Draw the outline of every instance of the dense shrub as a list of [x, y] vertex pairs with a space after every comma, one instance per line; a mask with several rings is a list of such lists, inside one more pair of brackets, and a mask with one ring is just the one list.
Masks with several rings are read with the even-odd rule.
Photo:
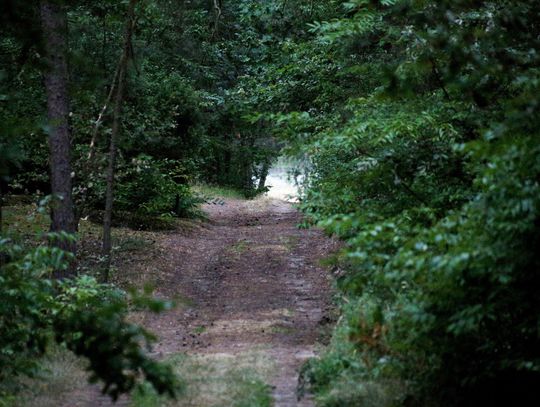
[[[294, 89], [293, 101], [310, 94], [294, 86], [297, 80], [311, 81], [320, 92], [303, 110], [260, 115], [274, 125], [274, 131], [289, 142], [289, 151], [308, 159], [301, 209], [316, 223], [343, 239], [347, 245], [336, 259], [337, 285], [343, 295], [342, 316], [326, 353], [306, 367], [305, 374], [322, 405], [524, 405], [536, 398], [534, 383], [540, 382], [538, 244], [539, 173], [538, 113], [538, 48], [539, 3], [532, 1], [498, 2], [432, 1], [425, 2], [357, 0], [343, 3], [330, 20], [311, 24], [314, 37], [288, 46], [291, 71], [268, 71], [267, 82], [280, 81], [291, 86], [278, 92], [279, 97]], [[327, 69], [298, 78], [296, 69], [317, 58]]]
[[[344, 241], [344, 249], [336, 256], [335, 267], [342, 314], [327, 352], [307, 365], [304, 374], [321, 406], [388, 405], [443, 406], [540, 404], [534, 385], [540, 382], [540, 285], [538, 270], [540, 174], [538, 131], [540, 127], [540, 3], [536, 0], [473, 1], [457, 0], [331, 0], [325, 1], [281, 0], [224, 2], [219, 20], [211, 12], [211, 2], [196, 0], [178, 6], [172, 2], [153, 2], [145, 7], [137, 35], [138, 60], [128, 78], [123, 136], [119, 142], [118, 211], [128, 211], [132, 216], [190, 215], [196, 201], [185, 185], [194, 180], [232, 186], [250, 196], [281, 145], [304, 163], [302, 209], [307, 216], [306, 224], [317, 224]], [[0, 166], [25, 167], [25, 175], [8, 179], [19, 189], [44, 185], [46, 162], [42, 131], [36, 124], [43, 110], [39, 66], [20, 62], [27, 40], [29, 11], [18, 16], [17, 24], [2, 24], [0, 47], [0, 127], [8, 129], [0, 144], [17, 147], [17, 153]], [[74, 141], [77, 158], [85, 157], [95, 118], [102, 105], [117, 55], [122, 24], [117, 3], [101, 0], [91, 7], [85, 2], [70, 8], [70, 23], [77, 34], [71, 39], [72, 55], [79, 56], [91, 48], [93, 59], [73, 58]], [[38, 314], [29, 313], [28, 325], [11, 323], [17, 353], [41, 347], [28, 340], [30, 330], [49, 332], [35, 321], [52, 321], [40, 304]], [[96, 209], [103, 205], [103, 181], [78, 160], [77, 181]], [[36, 292], [63, 289], [50, 281]], [[97, 144], [99, 153], [106, 151], [107, 131]], [[106, 155], [99, 154], [94, 173], [99, 173]], [[80, 328], [74, 321], [58, 327]], [[92, 47], [97, 37], [103, 40], [102, 47]], [[53, 259], [60, 252], [45, 252]]]
[[156, 161], [145, 155], [140, 155], [131, 162], [119, 175], [119, 184], [117, 194], [117, 209], [147, 215], [172, 215], [182, 217], [191, 217], [195, 215], [197, 206], [201, 201], [193, 195], [181, 168], [173, 161], [166, 160]]
[[[173, 160], [181, 162], [187, 176], [194, 180], [230, 186], [252, 194], [257, 187], [255, 168], [275, 153], [276, 149], [268, 149], [259, 142], [269, 135], [257, 127], [246, 126], [242, 116], [249, 101], [235, 89], [254, 59], [263, 56], [267, 51], [258, 47], [261, 28], [250, 24], [246, 2], [224, 4], [220, 22], [223, 30], [213, 35], [214, 18], [213, 10], [206, 1], [197, 0], [179, 5], [168, 2], [151, 2], [138, 8], [139, 17], [134, 44], [134, 60], [129, 69], [123, 109], [122, 134], [117, 143], [122, 157], [128, 162], [143, 154], [162, 160]], [[107, 0], [97, 0], [92, 2], [66, 3], [69, 11], [71, 118], [75, 187], [91, 195], [100, 195], [98, 178], [104, 171], [111, 125], [112, 105], [110, 101], [102, 119], [100, 130], [95, 138], [96, 160], [87, 163], [90, 142], [94, 137], [96, 121], [106, 101], [117, 63], [123, 37], [125, 4]], [[43, 124], [45, 98], [42, 80], [42, 64], [39, 36], [39, 14], [34, 4], [18, 0], [9, 0], [1, 4], [0, 49], [0, 118], [6, 131], [17, 130], [18, 140], [24, 154], [23, 171], [13, 175], [9, 189], [14, 192], [49, 192], [47, 142]]]
[[[169, 367], [151, 359], [142, 347], [152, 342], [153, 337], [143, 329], [127, 321], [128, 299], [125, 293], [110, 286], [98, 284], [93, 278], [85, 276], [72, 280], [51, 280], [53, 271], [67, 267], [70, 255], [57, 248], [44, 246], [27, 250], [3, 237], [0, 241], [2, 260], [0, 268], [0, 364], [0, 394], [11, 391], [9, 385], [19, 375], [32, 375], [39, 362], [39, 357], [45, 353], [50, 343], [54, 341], [78, 355], [88, 359], [92, 379], [104, 382], [103, 391], [115, 399], [122, 393], [130, 391], [144, 378], [159, 392], [174, 396], [176, 389], [175, 377]], [[132, 297], [133, 303], [147, 306], [154, 311], [159, 311], [167, 307], [167, 303], [148, 299], [142, 296]], [[47, 239], [71, 239], [71, 236], [48, 234]]]

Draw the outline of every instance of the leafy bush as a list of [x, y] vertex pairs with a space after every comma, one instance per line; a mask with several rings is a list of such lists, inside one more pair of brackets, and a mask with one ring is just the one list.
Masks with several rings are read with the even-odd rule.
[[[128, 299], [124, 293], [110, 286], [99, 284], [91, 277], [85, 276], [72, 280], [52, 280], [50, 274], [68, 266], [70, 255], [55, 247], [41, 246], [28, 250], [3, 238], [0, 241], [0, 252], [3, 260], [0, 270], [0, 295], [2, 299], [0, 306], [0, 360], [2, 367], [0, 373], [1, 393], [9, 391], [8, 385], [16, 375], [31, 375], [39, 362], [39, 357], [46, 352], [49, 344], [54, 341], [75, 353], [88, 359], [92, 380], [101, 380], [104, 384], [103, 392], [115, 399], [122, 393], [129, 392], [143, 379], [149, 382], [158, 393], [174, 396], [176, 391], [175, 377], [169, 367], [153, 360], [142, 349], [143, 344], [150, 344], [153, 338], [149, 333], [137, 326], [127, 322]], [[154, 311], [159, 311], [167, 307], [167, 303], [134, 296], [135, 303], [148, 306]], [[49, 234], [47, 239], [72, 239], [70, 236]]]
[[119, 175], [119, 182], [116, 201], [117, 209], [147, 215], [168, 215], [182, 217], [194, 217], [197, 213], [196, 208], [200, 201], [192, 192], [180, 167], [175, 162], [166, 160], [154, 161], [150, 156], [140, 155]]
[[[540, 25], [540, 3], [532, 1], [502, 2], [431, 1], [426, 2], [357, 0], [343, 3], [343, 9], [334, 20], [311, 24], [314, 39], [296, 42], [291, 66], [302, 66], [307, 60], [306, 48], [339, 69], [315, 75], [320, 94], [300, 111], [259, 115], [273, 124], [274, 131], [289, 143], [289, 151], [310, 159], [301, 209], [316, 223], [346, 242], [337, 260], [337, 285], [343, 295], [342, 316], [327, 352], [307, 366], [305, 374], [321, 405], [436, 405], [441, 406], [534, 404], [539, 402], [533, 383], [540, 383], [539, 286], [537, 254], [540, 198], [538, 68], [538, 37], [530, 31]], [[282, 72], [271, 72], [268, 83], [290, 77]], [[280, 97], [297, 87], [293, 84], [279, 91]], [[299, 92], [287, 100], [296, 100]]]
[[[117, 174], [113, 220], [116, 225], [125, 225], [136, 228], [166, 229], [171, 226], [167, 219], [174, 217], [190, 218], [200, 216], [199, 205], [203, 200], [192, 192], [191, 188], [188, 184], [189, 179], [181, 162], [170, 160], [156, 160], [150, 156], [141, 154], [127, 163], [121, 164]], [[94, 221], [100, 222], [102, 217], [100, 212], [103, 208], [105, 200], [105, 184], [104, 179], [87, 180], [88, 185], [86, 196], [86, 209]]]

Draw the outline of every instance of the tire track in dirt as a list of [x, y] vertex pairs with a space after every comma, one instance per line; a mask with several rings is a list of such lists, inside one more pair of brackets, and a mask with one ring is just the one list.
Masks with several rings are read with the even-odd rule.
[[[329, 274], [319, 266], [319, 261], [337, 247], [317, 229], [303, 230], [296, 227], [302, 217], [291, 205], [282, 201], [263, 198], [251, 201], [227, 199], [223, 205], [206, 205], [204, 209], [210, 220], [189, 233], [177, 233], [166, 235], [161, 244], [164, 256], [160, 261], [156, 293], [162, 297], [179, 299], [184, 305], [161, 315], [145, 315], [144, 325], [160, 338], [154, 349], [157, 358], [166, 358], [182, 353], [195, 356], [224, 356], [234, 361], [255, 350], [264, 353], [274, 366], [268, 380], [273, 390], [274, 405], [281, 407], [313, 405], [309, 398], [297, 399], [298, 372], [302, 364], [316, 353], [316, 345], [320, 336], [321, 326], [330, 307], [331, 289]], [[106, 399], [94, 397], [92, 403], [76, 405], [105, 406], [110, 404]], [[120, 405], [127, 405], [129, 401], [123, 400]]]
[[[314, 356], [321, 323], [328, 309], [331, 290], [327, 273], [318, 266], [318, 261], [330, 252], [335, 244], [316, 230], [302, 230], [297, 227], [301, 217], [290, 204], [277, 200], [261, 199], [253, 201], [241, 201], [227, 200], [224, 206], [206, 206], [211, 224], [204, 232], [195, 234], [190, 240], [180, 236], [174, 236], [167, 243], [175, 261], [177, 273], [172, 284], [177, 288], [196, 305], [182, 317], [173, 314], [168, 317], [169, 329], [164, 331], [164, 322], [155, 321], [149, 326], [164, 335], [156, 351], [163, 355], [184, 351], [194, 354], [220, 353], [235, 356], [249, 351], [256, 347], [265, 349], [275, 364], [275, 373], [271, 383], [276, 406], [309, 406], [309, 400], [297, 401], [298, 369], [307, 358]], [[205, 331], [197, 335], [189, 334], [196, 327], [203, 327]]]

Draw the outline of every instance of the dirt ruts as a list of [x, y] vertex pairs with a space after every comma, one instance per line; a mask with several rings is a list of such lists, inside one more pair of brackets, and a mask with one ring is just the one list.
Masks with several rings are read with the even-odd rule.
[[[182, 353], [195, 356], [225, 357], [233, 363], [252, 351], [262, 354], [272, 365], [266, 374], [266, 381], [271, 387], [275, 406], [309, 406], [313, 403], [307, 396], [299, 400], [297, 395], [298, 371], [305, 360], [315, 355], [317, 341], [330, 306], [331, 286], [328, 273], [319, 266], [319, 261], [335, 248], [335, 243], [316, 229], [307, 230], [297, 228], [302, 216], [289, 204], [279, 200], [262, 198], [251, 201], [225, 199], [222, 205], [207, 205], [203, 208], [208, 215], [208, 221], [200, 224], [193, 230], [164, 235], [160, 243], [163, 255], [159, 261], [156, 286], [158, 296], [177, 299], [182, 305], [164, 314], [144, 316], [144, 324], [160, 338], [154, 349], [157, 357], [166, 359]], [[107, 400], [100, 396], [87, 405], [107, 405]]]

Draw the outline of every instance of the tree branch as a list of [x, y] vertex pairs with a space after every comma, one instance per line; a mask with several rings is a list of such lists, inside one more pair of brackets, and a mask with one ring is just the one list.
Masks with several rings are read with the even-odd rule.
[[222, 15], [222, 1], [220, 0], [214, 0], [214, 9], [216, 13], [215, 21], [214, 22], [214, 27], [212, 35], [212, 39], [213, 38], [217, 35], [219, 28], [219, 22]]
[[116, 84], [119, 74], [120, 68], [122, 61], [122, 57], [119, 62], [115, 71], [111, 85], [111, 87], [103, 107], [102, 108], [95, 123], [93, 135], [90, 144], [90, 149], [87, 158], [89, 162], [92, 162], [95, 155], [95, 147], [100, 127], [103, 121], [103, 118], [106, 112], [114, 94], [114, 90], [116, 89]]

